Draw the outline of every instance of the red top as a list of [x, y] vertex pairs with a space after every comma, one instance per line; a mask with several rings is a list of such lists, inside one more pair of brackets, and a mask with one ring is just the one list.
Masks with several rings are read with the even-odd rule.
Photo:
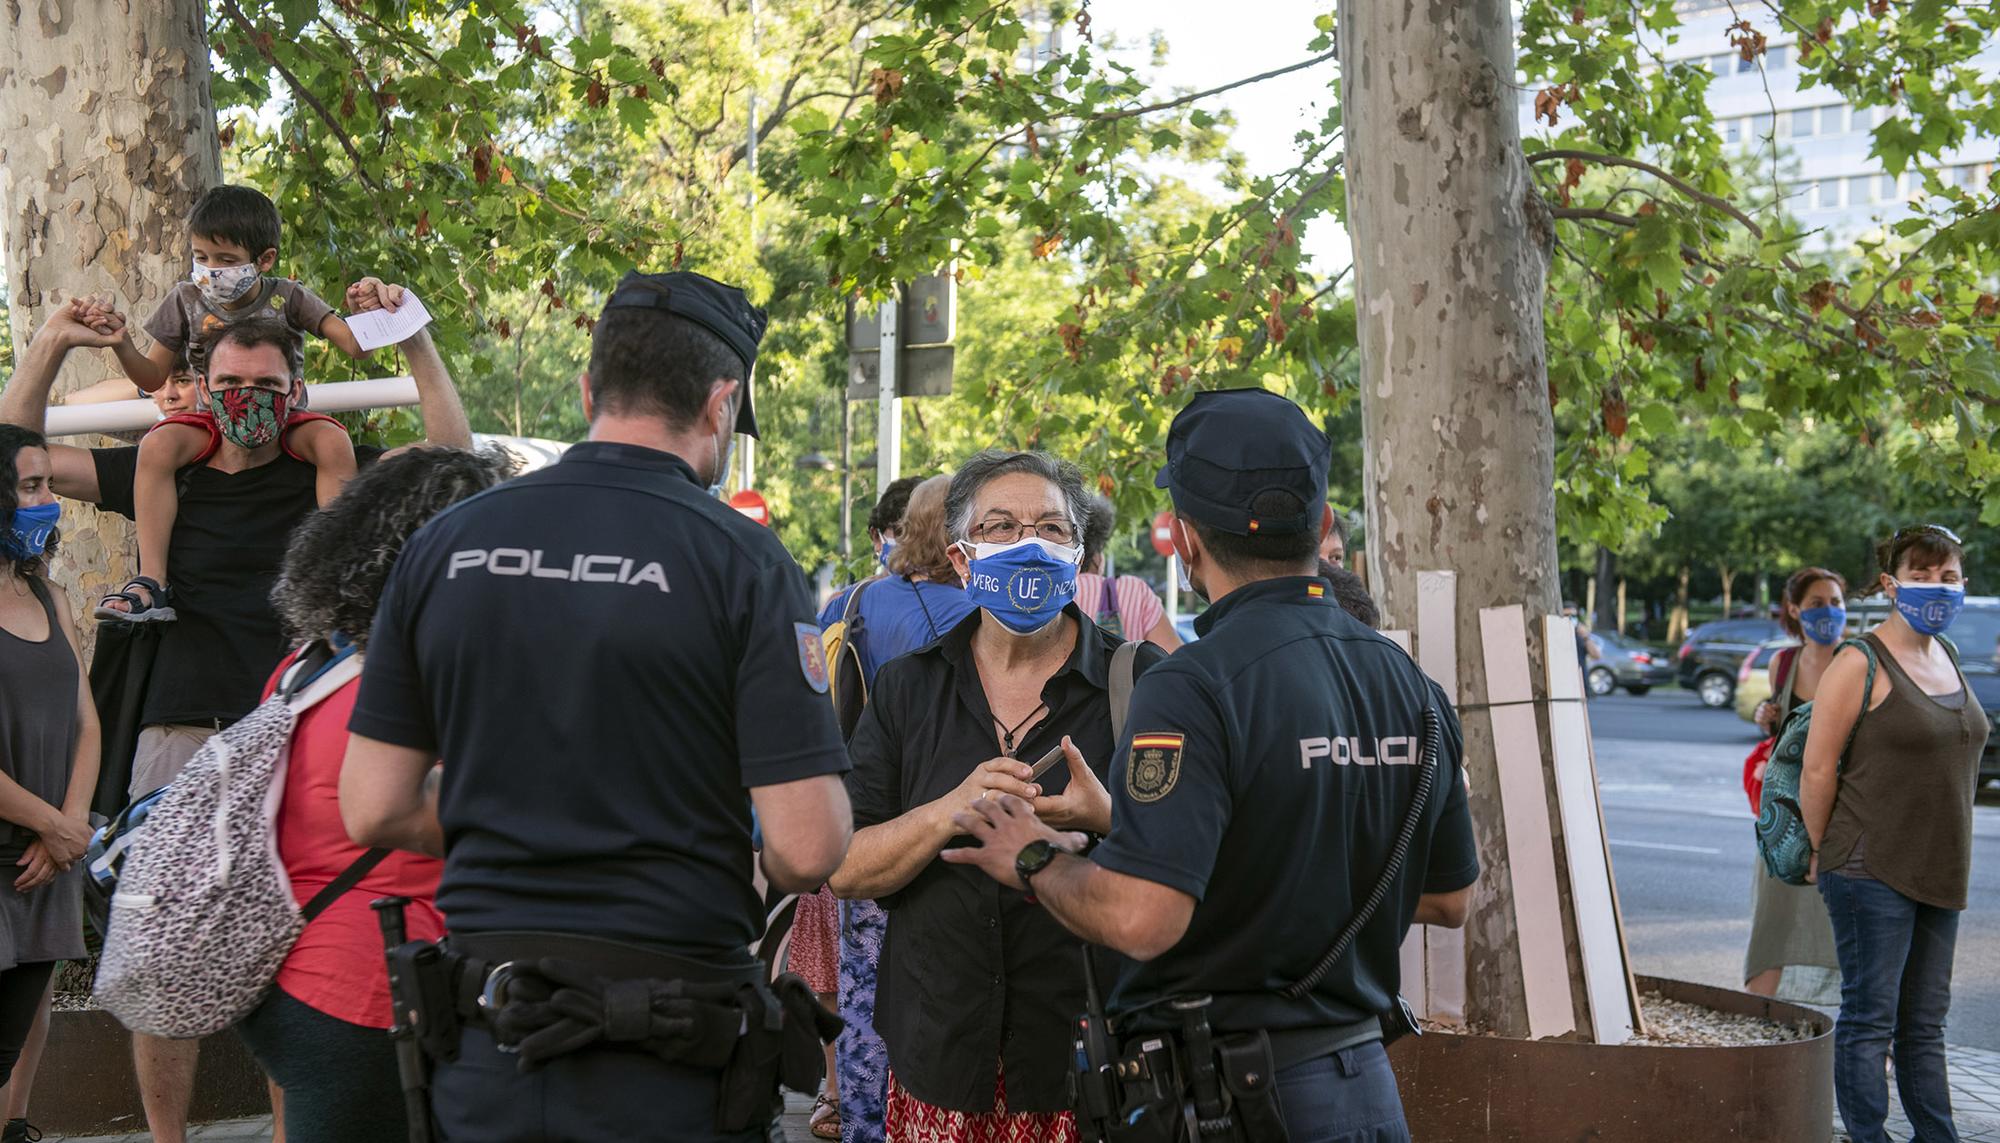
[[[443, 934], [443, 921], [433, 902], [444, 863], [432, 858], [397, 850], [308, 924], [279, 971], [276, 983], [285, 993], [318, 1011], [353, 1024], [385, 1029], [392, 1023], [384, 948], [372, 899], [395, 895], [410, 898], [405, 920], [409, 939], [435, 940]], [[358, 695], [358, 677], [303, 714], [295, 731], [276, 828], [279, 854], [301, 908], [367, 850], [349, 839], [339, 813], [338, 784], [348, 740], [347, 725]], [[267, 699], [297, 652], [281, 664], [263, 692]]]

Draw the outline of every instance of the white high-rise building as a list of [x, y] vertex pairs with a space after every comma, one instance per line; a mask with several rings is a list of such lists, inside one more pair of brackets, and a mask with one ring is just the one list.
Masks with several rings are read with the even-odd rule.
[[[1817, 234], [1812, 246], [1846, 245], [1912, 213], [1910, 204], [1921, 192], [1921, 176], [1913, 170], [1890, 176], [1872, 153], [1871, 129], [1893, 108], [1852, 108], [1839, 94], [1823, 86], [1801, 89], [1807, 73], [1798, 66], [1797, 35], [1762, 6], [1724, 0], [1682, 0], [1678, 7], [1683, 22], [1658, 49], [1668, 63], [1698, 63], [1716, 74], [1708, 90], [1708, 105], [1726, 145], [1758, 159], [1767, 186], [1776, 183], [1787, 213]], [[1938, 163], [1947, 181], [1966, 187], [1986, 187], [2000, 155], [2000, 140], [1977, 136]], [[1737, 20], [1748, 19], [1767, 39], [1763, 56], [1745, 62], [1729, 37]], [[1549, 137], [1555, 131], [1533, 119], [1533, 90], [1521, 97], [1523, 136]], [[1995, 43], [1979, 59], [1985, 73], [2000, 74], [2000, 43]], [[1562, 126], [1573, 125], [1572, 113], [1565, 110]]]

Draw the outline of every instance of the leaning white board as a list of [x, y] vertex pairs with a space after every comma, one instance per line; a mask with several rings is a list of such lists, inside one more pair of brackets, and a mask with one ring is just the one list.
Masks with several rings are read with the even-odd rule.
[[1572, 1000], [1545, 780], [1533, 703], [1524, 608], [1516, 605], [1480, 610], [1482, 642], [1504, 830], [1530, 1036], [1537, 1039], [1566, 1034], [1576, 1029], [1576, 1017]]
[[[1417, 648], [1419, 665], [1440, 687], [1449, 701], [1456, 705], [1459, 695], [1456, 636], [1456, 575], [1450, 571], [1420, 571], [1417, 576], [1418, 598]], [[1425, 978], [1427, 983], [1428, 1011], [1431, 1018], [1450, 1023], [1464, 1023], [1467, 998], [1465, 943], [1463, 929], [1435, 926], [1425, 926]], [[1446, 791], [1440, 786], [1433, 789], [1433, 797], [1443, 798]]]
[[1595, 1041], [1602, 1044], [1622, 1044], [1633, 1034], [1633, 1015], [1626, 985], [1626, 967], [1612, 891], [1590, 751], [1581, 670], [1569, 650], [1575, 646], [1575, 621], [1561, 616], [1543, 617], [1554, 769], [1583, 969]]

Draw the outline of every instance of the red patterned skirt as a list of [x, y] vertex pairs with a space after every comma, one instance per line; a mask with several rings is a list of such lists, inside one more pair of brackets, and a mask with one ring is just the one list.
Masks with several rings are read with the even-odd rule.
[[917, 1099], [899, 1084], [892, 1069], [889, 1076], [885, 1121], [885, 1143], [1080, 1143], [1072, 1113], [1068, 1112], [1047, 1113], [1007, 1112], [1003, 1071], [997, 1075], [994, 1111], [987, 1113], [968, 1113], [938, 1108]]
[[816, 892], [798, 897], [786, 961], [788, 970], [801, 976], [816, 993], [830, 996], [838, 991], [838, 981], [840, 916], [839, 903], [829, 888], [824, 886]]

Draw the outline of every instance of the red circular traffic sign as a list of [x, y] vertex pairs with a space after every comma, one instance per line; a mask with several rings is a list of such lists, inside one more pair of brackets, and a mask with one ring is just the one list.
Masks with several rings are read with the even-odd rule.
[[1175, 516], [1171, 510], [1161, 512], [1155, 517], [1152, 527], [1152, 543], [1158, 553], [1164, 558], [1172, 558], [1175, 553], [1170, 525]]
[[732, 507], [756, 523], [769, 527], [771, 523], [771, 515], [767, 501], [758, 491], [746, 489], [737, 492], [731, 496], [729, 502]]

